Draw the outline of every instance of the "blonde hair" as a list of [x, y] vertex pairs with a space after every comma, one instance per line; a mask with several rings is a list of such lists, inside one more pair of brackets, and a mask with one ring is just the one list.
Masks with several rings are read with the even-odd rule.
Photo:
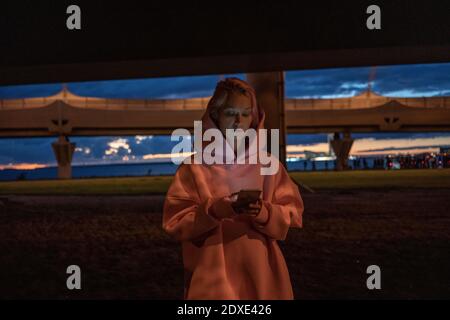
[[251, 94], [250, 90], [254, 90], [245, 82], [237, 78], [231, 77], [233, 78], [227, 78], [218, 82], [213, 95], [208, 105], [210, 116], [212, 120], [216, 122], [218, 121], [220, 109], [225, 105], [228, 98], [230, 94], [234, 92], [245, 95], [251, 98]]

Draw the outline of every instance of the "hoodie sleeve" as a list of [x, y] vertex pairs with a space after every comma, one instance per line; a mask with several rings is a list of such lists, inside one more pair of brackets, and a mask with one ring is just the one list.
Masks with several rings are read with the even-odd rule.
[[210, 210], [213, 199], [209, 198], [201, 202], [198, 199], [191, 172], [186, 165], [181, 165], [176, 174], [172, 183], [169, 188], [164, 204], [163, 215], [163, 229], [171, 236], [180, 241], [192, 241], [203, 235], [220, 224], [220, 220], [217, 219], [210, 214]]
[[302, 216], [304, 209], [303, 201], [299, 192], [297, 185], [292, 181], [284, 167], [280, 166], [279, 172], [276, 178], [276, 184], [274, 190], [274, 194], [271, 202], [264, 200], [260, 213], [252, 221], [254, 227], [271, 238], [277, 240], [285, 240], [289, 228], [292, 227], [302, 228]]

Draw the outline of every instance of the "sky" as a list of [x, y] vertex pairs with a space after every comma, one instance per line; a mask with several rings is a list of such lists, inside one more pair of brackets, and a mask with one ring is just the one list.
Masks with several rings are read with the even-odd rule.
[[[450, 63], [432, 64], [347, 68], [293, 71], [286, 72], [285, 92], [287, 98], [323, 98], [346, 97], [355, 95], [368, 88], [369, 79], [373, 79], [372, 90], [386, 96], [411, 97], [450, 96]], [[122, 80], [67, 83], [69, 90], [76, 94], [83, 96], [115, 98], [187, 98], [211, 96], [220, 75]], [[137, 161], [149, 158], [156, 154], [168, 154], [177, 142], [171, 142], [169, 136], [125, 136], [121, 137], [70, 137], [71, 142], [77, 143], [72, 164], [86, 164]], [[450, 146], [450, 132], [440, 133], [387, 133], [353, 134], [355, 141], [350, 154], [357, 155], [368, 155], [388, 153], [399, 153], [437, 151], [440, 146]], [[55, 159], [50, 145], [56, 138], [1, 138], [0, 143], [0, 169], [14, 167], [31, 168], [46, 165], [55, 165]], [[50, 84], [7, 86], [0, 86], [0, 99], [5, 99], [50, 96], [61, 90], [62, 83]], [[328, 152], [327, 134], [288, 135], [288, 152], [297, 153], [306, 151]], [[223, 76], [236, 76], [245, 80], [245, 74], [232, 74]]]

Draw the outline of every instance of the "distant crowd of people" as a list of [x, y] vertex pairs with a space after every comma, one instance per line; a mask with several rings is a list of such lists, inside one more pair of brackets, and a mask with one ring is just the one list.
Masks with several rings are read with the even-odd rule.
[[[373, 159], [372, 169], [427, 169], [450, 168], [450, 154], [444, 153], [425, 153], [417, 155], [406, 155], [390, 156], [380, 157]], [[350, 167], [353, 163], [353, 169], [369, 169], [365, 158], [359, 158], [348, 162], [350, 162]]]
[[[427, 169], [450, 168], [450, 154], [446, 153], [424, 153], [417, 155], [404, 155], [379, 157], [373, 158], [360, 157], [348, 161], [348, 169], [362, 170], [373, 169]], [[332, 161], [324, 161], [324, 163], [319, 166], [316, 165], [316, 161], [307, 160], [303, 162], [303, 170], [310, 170], [314, 171], [319, 170], [331, 170], [335, 168], [335, 163]]]
[[438, 154], [430, 153], [423, 153], [425, 154], [416, 155], [412, 156], [412, 155], [392, 157], [386, 157], [385, 162], [386, 160], [385, 168], [390, 169], [427, 169], [450, 168], [450, 154], [444, 153], [436, 153]]

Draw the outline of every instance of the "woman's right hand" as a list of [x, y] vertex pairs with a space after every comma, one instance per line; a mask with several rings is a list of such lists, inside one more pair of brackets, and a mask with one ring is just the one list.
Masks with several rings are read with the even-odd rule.
[[228, 196], [224, 196], [226, 197], [218, 198], [216, 199], [211, 206], [211, 214], [218, 219], [230, 218], [236, 214], [232, 206], [233, 200]]

